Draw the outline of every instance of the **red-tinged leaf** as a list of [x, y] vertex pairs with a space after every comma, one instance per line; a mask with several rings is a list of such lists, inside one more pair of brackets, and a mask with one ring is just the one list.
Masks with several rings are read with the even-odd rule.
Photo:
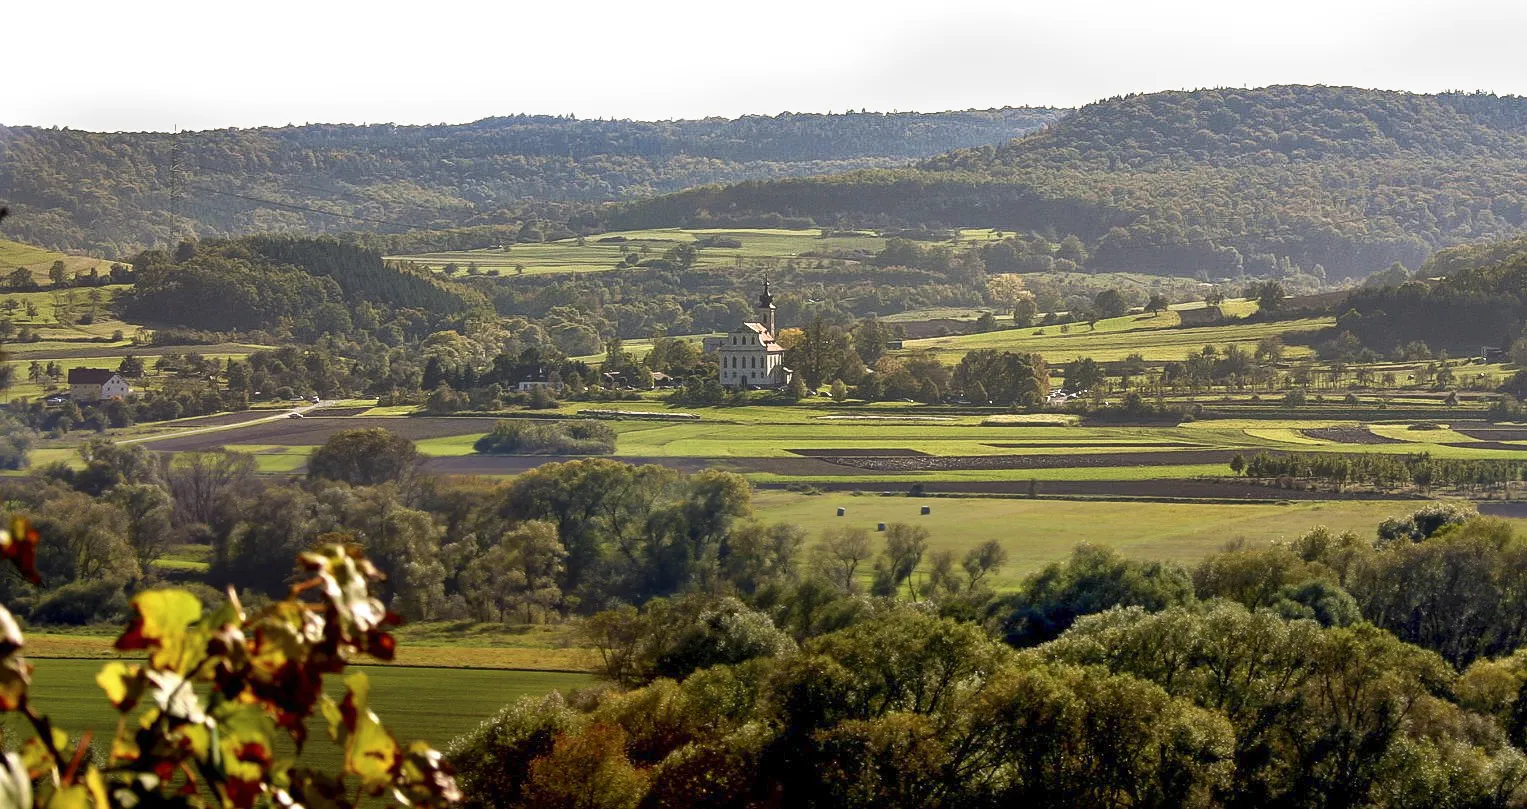
[[346, 771], [359, 776], [368, 793], [377, 794], [391, 784], [400, 762], [401, 749], [394, 737], [383, 727], [375, 713], [368, 710], [359, 718], [355, 732], [350, 737], [346, 759]]
[[20, 759], [30, 778], [34, 780], [38, 779], [57, 766], [56, 761], [46, 745], [37, 736], [31, 736], [21, 746], [19, 753]]
[[396, 640], [391, 634], [377, 629], [373, 629], [367, 633], [365, 651], [377, 659], [390, 662], [395, 659], [396, 649]]
[[0, 556], [11, 561], [22, 575], [33, 584], [40, 584], [42, 580], [36, 565], [36, 556], [40, 535], [25, 517], [17, 516], [12, 518], [9, 531], [0, 531]]
[[463, 797], [455, 779], [453, 770], [442, 754], [423, 742], [415, 742], [410, 745], [400, 768], [395, 792], [400, 801], [408, 805], [430, 807], [445, 807], [461, 802]]
[[377, 794], [391, 783], [400, 761], [401, 749], [396, 740], [385, 730], [376, 714], [369, 709], [369, 678], [362, 672], [345, 677], [347, 692], [340, 705], [341, 722], [348, 731], [346, 742], [346, 771], [360, 777], [365, 788], [372, 794]]
[[385, 624], [388, 614], [384, 606], [369, 594], [369, 582], [383, 580], [382, 574], [356, 549], [332, 544], [304, 554], [299, 558], [303, 565], [316, 573], [322, 585], [323, 596], [339, 618], [347, 641], [357, 642], [373, 629]]
[[131, 600], [134, 616], [126, 631], [116, 642], [115, 647], [120, 650], [150, 650], [150, 668], [185, 675], [205, 654], [205, 634], [192, 629], [202, 618], [202, 604], [193, 594], [180, 589], [159, 589], [141, 592]]
[[276, 799], [277, 804], [291, 809], [300, 806], [310, 809], [350, 809], [353, 805], [348, 797], [349, 791], [342, 780], [330, 774], [303, 768], [294, 768], [289, 775], [290, 785], [288, 789], [278, 792]]
[[343, 678], [348, 691], [340, 704], [340, 713], [344, 728], [353, 733], [356, 729], [360, 718], [369, 710], [369, 678], [364, 672], [358, 672]]

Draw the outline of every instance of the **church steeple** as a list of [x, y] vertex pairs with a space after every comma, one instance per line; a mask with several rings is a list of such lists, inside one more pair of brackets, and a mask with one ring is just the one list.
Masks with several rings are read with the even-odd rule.
[[769, 281], [765, 275], [763, 282], [763, 291], [758, 300], [757, 308], [762, 311], [764, 324], [771, 336], [776, 335], [776, 308], [774, 302], [774, 297], [771, 293]]

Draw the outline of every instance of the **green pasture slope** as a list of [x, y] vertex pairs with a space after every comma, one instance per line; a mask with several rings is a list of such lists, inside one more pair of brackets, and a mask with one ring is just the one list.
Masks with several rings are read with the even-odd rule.
[[451, 263], [457, 264], [464, 273], [472, 262], [481, 270], [497, 269], [501, 275], [514, 275], [522, 265], [526, 274], [591, 272], [613, 270], [626, 252], [633, 249], [644, 258], [655, 258], [676, 245], [708, 237], [736, 238], [743, 245], [739, 248], [707, 247], [700, 252], [696, 267], [721, 269], [738, 266], [738, 262], [765, 259], [788, 259], [807, 253], [857, 250], [876, 252], [883, 249], [885, 240], [877, 236], [824, 236], [822, 229], [690, 229], [671, 228], [599, 234], [586, 238], [581, 246], [575, 238], [551, 242], [507, 245], [509, 249], [486, 249], [389, 256], [388, 260], [409, 261], [438, 270]]
[[[1180, 361], [1188, 354], [1211, 344], [1222, 351], [1232, 344], [1250, 350], [1266, 338], [1285, 338], [1287, 334], [1314, 331], [1334, 325], [1332, 318], [1309, 318], [1297, 320], [1248, 323], [1229, 322], [1221, 325], [1180, 328], [1180, 315], [1176, 310], [1153, 314], [1135, 314], [1098, 321], [1093, 328], [1084, 323], [1074, 323], [1064, 327], [1055, 325], [905, 341], [904, 351], [929, 351], [946, 363], [954, 364], [968, 351], [986, 349], [1041, 353], [1052, 366], [1081, 357], [1090, 357], [1101, 362], [1120, 361], [1137, 352], [1148, 362]], [[1302, 346], [1285, 346], [1283, 356], [1292, 359], [1310, 356], [1313, 352]]]
[[[364, 671], [372, 682], [371, 703], [391, 732], [402, 741], [423, 739], [442, 749], [452, 738], [468, 730], [506, 704], [526, 695], [541, 695], [557, 689], [572, 690], [595, 683], [591, 675], [546, 672], [358, 666], [350, 671]], [[116, 716], [94, 678], [104, 662], [99, 660], [36, 659], [30, 694], [34, 705], [52, 718], [55, 724], [75, 735], [87, 729], [95, 731], [96, 745], [104, 749], [116, 725]], [[328, 742], [321, 717], [310, 724], [309, 754], [319, 766], [338, 767], [340, 760], [338, 749]], [[7, 714], [3, 722], [8, 749], [29, 735], [29, 727], [14, 714]], [[339, 677], [328, 677], [325, 684], [329, 695], [339, 698], [345, 690]]]
[[55, 261], [63, 261], [67, 272], [71, 275], [76, 272], [87, 272], [93, 268], [103, 274], [109, 271], [111, 262], [96, 258], [70, 255], [10, 240], [0, 239], [0, 274], [7, 274], [18, 267], [28, 269], [39, 283], [49, 283], [48, 271]]

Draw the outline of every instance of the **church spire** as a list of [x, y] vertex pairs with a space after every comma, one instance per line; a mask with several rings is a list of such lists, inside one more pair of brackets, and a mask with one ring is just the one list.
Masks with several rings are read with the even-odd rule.
[[763, 292], [759, 297], [757, 307], [763, 314], [763, 322], [770, 335], [774, 336], [776, 332], [776, 308], [774, 302], [774, 297], [771, 293], [769, 282], [766, 275], [763, 280]]

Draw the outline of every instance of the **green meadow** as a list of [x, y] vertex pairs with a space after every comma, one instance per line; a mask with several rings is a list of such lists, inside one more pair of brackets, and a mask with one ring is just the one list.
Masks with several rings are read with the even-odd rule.
[[[364, 672], [372, 682], [370, 703], [393, 734], [402, 741], [426, 739], [439, 748], [522, 695], [540, 696], [554, 690], [571, 690], [594, 684], [591, 675], [551, 672], [364, 666], [351, 667], [350, 672]], [[101, 660], [36, 659], [30, 694], [34, 706], [75, 737], [86, 729], [94, 731], [94, 745], [104, 751], [118, 719], [94, 678], [102, 665]], [[317, 766], [335, 768], [340, 764], [339, 749], [328, 741], [321, 717], [310, 722], [308, 752]], [[12, 712], [0, 724], [9, 740], [27, 737], [31, 729]], [[325, 679], [325, 691], [338, 700], [345, 691], [340, 678], [331, 676]]]
[[741, 262], [764, 259], [783, 260], [809, 253], [845, 251], [877, 252], [884, 247], [885, 240], [877, 236], [825, 236], [821, 229], [691, 229], [673, 228], [606, 233], [584, 238], [541, 243], [511, 244], [506, 248], [439, 252], [387, 257], [391, 260], [409, 261], [439, 270], [453, 263], [465, 274], [472, 263], [481, 271], [497, 270], [500, 275], [530, 274], [595, 272], [615, 269], [627, 252], [635, 252], [643, 259], [660, 257], [663, 252], [677, 245], [709, 237], [739, 240], [741, 247], [707, 247], [700, 252], [696, 267], [715, 269], [737, 267]]
[[[1023, 577], [1049, 563], [1065, 558], [1078, 544], [1087, 543], [1114, 548], [1132, 558], [1165, 560], [1190, 564], [1236, 540], [1258, 543], [1292, 539], [1318, 526], [1370, 535], [1386, 517], [1412, 512], [1418, 504], [1405, 501], [1309, 501], [1286, 503], [1227, 504], [1037, 500], [1002, 498], [917, 497], [838, 494], [810, 495], [779, 491], [756, 492], [754, 499], [757, 516], [765, 521], [794, 523], [807, 530], [813, 541], [827, 530], [841, 527], [869, 529], [876, 553], [883, 543], [877, 524], [898, 522], [921, 526], [929, 530], [929, 551], [948, 549], [960, 554], [988, 539], [999, 540], [1011, 558], [993, 585], [1000, 590], [1015, 587]], [[835, 516], [839, 507], [846, 509], [845, 517]], [[931, 509], [930, 515], [919, 514], [923, 506]]]
[[87, 272], [93, 268], [103, 274], [108, 273], [111, 262], [91, 257], [69, 255], [14, 241], [0, 239], [0, 274], [6, 274], [18, 267], [28, 269], [40, 284], [50, 283], [49, 270], [55, 261], [63, 261], [67, 272], [71, 275], [77, 272]]

